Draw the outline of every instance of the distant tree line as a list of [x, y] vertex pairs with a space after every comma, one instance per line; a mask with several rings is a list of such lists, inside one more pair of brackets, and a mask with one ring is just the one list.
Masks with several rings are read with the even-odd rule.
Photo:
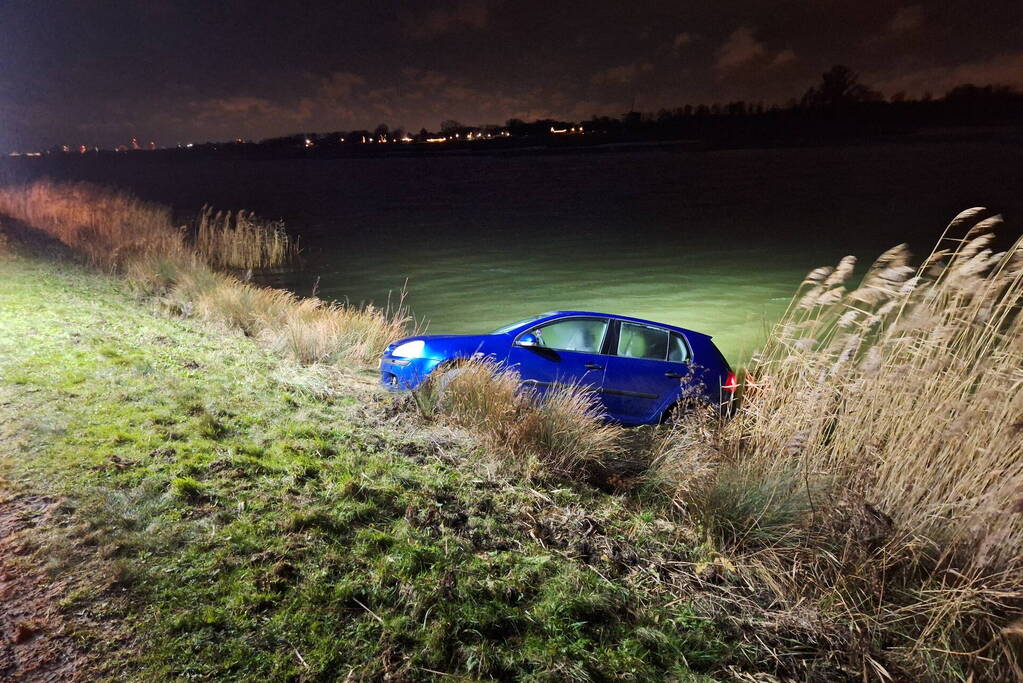
[[[585, 121], [540, 119], [529, 122], [514, 118], [500, 124], [468, 126], [454, 120], [444, 120], [437, 131], [410, 132], [382, 123], [375, 128], [323, 133], [301, 133], [254, 142], [211, 142], [189, 145], [184, 149], [164, 149], [157, 152], [265, 157], [300, 156], [341, 156], [354, 154], [415, 153], [437, 149], [496, 149], [528, 146], [571, 147], [604, 144], [611, 142], [691, 141], [712, 146], [798, 144], [905, 134], [923, 128], [969, 126], [1023, 125], [1023, 94], [1009, 86], [963, 84], [936, 98], [927, 93], [915, 100], [900, 92], [889, 98], [859, 81], [858, 75], [846, 66], [836, 65], [822, 75], [820, 82], [783, 106], [744, 101], [684, 106], [652, 112], [629, 111], [617, 117], [596, 115]], [[51, 151], [67, 153], [67, 148], [56, 147]]]
[[[619, 117], [595, 117], [581, 123], [584, 129], [629, 138], [705, 140], [718, 143], [738, 142], [806, 140], [907, 133], [919, 129], [940, 126], [1023, 125], [1023, 94], [1008, 86], [960, 84], [938, 99], [926, 94], [917, 100], [898, 92], [887, 101], [882, 94], [859, 82], [857, 75], [846, 66], [835, 66], [823, 75], [820, 83], [808, 89], [801, 98], [783, 106], [738, 100], [724, 104], [692, 105], [650, 113], [629, 112]], [[539, 126], [526, 124], [520, 127], [534, 133], [548, 122], [538, 122]], [[508, 121], [510, 127], [521, 122]]]
[[[887, 99], [879, 92], [860, 82], [857, 74], [847, 66], [837, 65], [822, 75], [820, 82], [807, 90], [802, 96], [782, 106], [739, 100], [726, 103], [687, 105], [654, 113], [630, 111], [618, 117], [595, 116], [583, 121], [540, 119], [529, 122], [513, 118], [503, 125], [467, 126], [453, 120], [442, 121], [439, 131], [422, 130], [407, 137], [402, 130], [390, 131], [391, 142], [405, 137], [406, 141], [422, 142], [444, 138], [450, 144], [496, 139], [504, 135], [516, 140], [527, 138], [563, 139], [581, 145], [586, 135], [617, 139], [677, 140], [682, 139], [725, 141], [729, 138], [750, 139], [835, 137], [849, 135], [898, 134], [925, 127], [1023, 124], [1023, 94], [1009, 86], [964, 84], [954, 88], [938, 99], [927, 93], [915, 100], [900, 92]], [[358, 144], [365, 139], [381, 139], [389, 133], [387, 125], [382, 124], [374, 131], [353, 131], [347, 134], [336, 133], [318, 138], [330, 145], [345, 137], [345, 144]]]

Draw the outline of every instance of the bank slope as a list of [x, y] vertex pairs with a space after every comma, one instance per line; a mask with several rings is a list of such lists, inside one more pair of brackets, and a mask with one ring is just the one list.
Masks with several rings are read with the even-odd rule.
[[0, 261], [0, 482], [8, 499], [43, 494], [54, 501], [50, 517], [31, 536], [29, 561], [50, 580], [63, 582], [60, 609], [74, 625], [75, 641], [94, 652], [85, 672], [143, 680], [184, 677], [211, 679], [421, 679], [441, 675], [567, 679], [695, 677], [695, 672], [718, 672], [736, 655], [712, 625], [697, 617], [663, 568], [688, 562], [694, 542], [682, 529], [621, 499], [584, 487], [536, 488], [487, 474], [469, 439], [395, 410], [373, 390], [371, 377], [301, 368], [268, 354], [241, 334], [163, 315], [150, 302], [138, 302], [120, 281], [63, 263], [23, 256]]

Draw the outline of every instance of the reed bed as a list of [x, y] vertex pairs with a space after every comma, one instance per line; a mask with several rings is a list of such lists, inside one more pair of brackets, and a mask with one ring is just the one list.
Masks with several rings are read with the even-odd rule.
[[204, 259], [215, 267], [242, 269], [267, 269], [294, 262], [298, 255], [298, 244], [285, 232], [283, 221], [268, 221], [242, 209], [236, 212], [225, 211], [217, 212], [206, 205], [195, 220], [194, 235], [195, 248]]
[[934, 251], [915, 268], [904, 244], [884, 253], [855, 287], [848, 287], [856, 265], [853, 257], [810, 273], [762, 352], [753, 361], [734, 420], [705, 427], [706, 438], [693, 439], [691, 430], [669, 438], [653, 474], [674, 482], [674, 502], [701, 521], [723, 549], [745, 559], [749, 572], [771, 588], [773, 604], [802, 609], [811, 603], [822, 620], [843, 624], [850, 639], [822, 657], [845, 658], [842, 670], [866, 678], [951, 680], [1020, 678], [1023, 591], [1023, 255], [1023, 240], [997, 253], [992, 247], [998, 219], [973, 208], [954, 218]]
[[183, 230], [173, 227], [170, 208], [143, 201], [126, 194], [88, 183], [57, 183], [44, 180], [27, 185], [0, 188], [0, 212], [22, 222], [59, 240], [81, 254], [91, 265], [107, 270], [119, 270], [136, 258], [149, 254], [159, 254], [171, 260], [187, 260], [191, 253]]
[[303, 363], [323, 362], [344, 365], [371, 366], [389, 342], [406, 335], [412, 319], [402, 296], [396, 305], [383, 308], [330, 303], [313, 298], [301, 298], [288, 291], [257, 286], [216, 269], [261, 268], [281, 266], [297, 254], [297, 246], [287, 236], [280, 223], [260, 220], [248, 213], [216, 213], [206, 208], [197, 220], [194, 241], [186, 228], [173, 226], [170, 209], [110, 189], [86, 183], [60, 183], [40, 181], [30, 185], [0, 188], [0, 212], [54, 237], [82, 255], [91, 266], [123, 274], [139, 293], [157, 298], [175, 312], [208, 320], [250, 335], [271, 349]]

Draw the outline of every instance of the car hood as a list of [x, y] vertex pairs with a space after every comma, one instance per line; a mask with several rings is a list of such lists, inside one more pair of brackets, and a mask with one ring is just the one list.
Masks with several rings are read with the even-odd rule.
[[502, 349], [506, 350], [511, 340], [508, 335], [423, 335], [404, 338], [393, 343], [387, 347], [385, 354], [390, 354], [393, 349], [399, 345], [414, 341], [424, 341], [424, 348], [419, 357], [436, 360], [445, 360], [457, 357], [471, 357], [476, 354], [490, 355]]

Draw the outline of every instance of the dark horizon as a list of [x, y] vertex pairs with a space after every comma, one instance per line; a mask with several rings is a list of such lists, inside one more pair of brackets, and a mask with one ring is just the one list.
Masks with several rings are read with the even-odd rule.
[[500, 124], [510, 118], [576, 120], [695, 104], [743, 100], [770, 106], [796, 99], [834, 63], [850, 64], [867, 84], [885, 96], [938, 97], [961, 83], [1023, 86], [1023, 7], [1006, 1], [977, 5], [960, 0], [867, 7], [843, 0], [823, 6], [788, 3], [768, 7], [748, 2], [686, 7], [666, 2], [644, 2], [625, 8], [610, 2], [561, 4], [482, 2], [399, 3], [384, 9], [371, 2], [308, 3], [300, 13], [272, 3], [233, 1], [205, 8], [166, 0], [155, 2], [80, 3], [72, 7], [50, 1], [9, 5], [1, 13], [7, 39], [0, 48], [0, 150], [45, 149], [57, 143], [115, 148], [134, 137], [166, 147], [192, 141], [271, 138], [300, 131], [371, 129], [381, 122], [404, 130], [436, 129], [444, 118], [471, 124]]

